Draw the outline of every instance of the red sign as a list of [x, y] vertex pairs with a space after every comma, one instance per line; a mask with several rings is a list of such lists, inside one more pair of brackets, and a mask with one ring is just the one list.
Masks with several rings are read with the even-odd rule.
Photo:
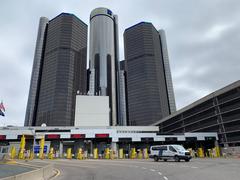
[[0, 135], [0, 140], [6, 140], [6, 135]]
[[109, 134], [95, 134], [95, 137], [98, 138], [109, 138]]
[[46, 137], [46, 139], [60, 139], [60, 135], [58, 134], [47, 134]]
[[71, 134], [71, 138], [74, 139], [78, 139], [85, 138], [85, 134]]

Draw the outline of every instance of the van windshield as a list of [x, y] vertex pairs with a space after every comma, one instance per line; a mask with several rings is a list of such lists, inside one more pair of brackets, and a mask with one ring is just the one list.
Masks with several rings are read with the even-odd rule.
[[184, 147], [180, 145], [174, 145], [174, 149], [175, 148], [179, 151], [186, 151]]

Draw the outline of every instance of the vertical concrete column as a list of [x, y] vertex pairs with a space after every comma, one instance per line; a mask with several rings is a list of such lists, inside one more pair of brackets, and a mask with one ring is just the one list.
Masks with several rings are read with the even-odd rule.
[[64, 142], [60, 141], [59, 150], [59, 157], [63, 157], [63, 143]]
[[111, 148], [114, 153], [115, 153], [115, 157], [118, 157], [118, 153], [117, 144], [116, 142], [112, 142], [111, 144]]

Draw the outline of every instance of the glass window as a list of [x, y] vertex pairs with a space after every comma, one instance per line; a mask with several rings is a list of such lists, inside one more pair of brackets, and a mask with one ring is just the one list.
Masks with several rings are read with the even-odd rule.
[[173, 146], [169, 146], [169, 150], [173, 152], [177, 152], [175, 148]]

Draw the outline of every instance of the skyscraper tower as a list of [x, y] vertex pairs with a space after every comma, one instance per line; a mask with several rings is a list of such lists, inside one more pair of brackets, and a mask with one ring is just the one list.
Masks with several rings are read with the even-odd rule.
[[170, 109], [166, 78], [165, 71], [161, 41], [159, 33], [151, 23], [145, 22], [141, 22], [125, 30], [124, 35], [125, 61], [127, 74], [128, 117], [130, 125], [149, 125], [169, 115], [170, 113]]
[[61, 14], [49, 21], [45, 33], [44, 43], [41, 54], [42, 59], [41, 60], [42, 67], [39, 69], [41, 76], [39, 76], [39, 85], [37, 89], [38, 97], [35, 101], [36, 111], [32, 122], [24, 125], [39, 126], [44, 123], [48, 126], [73, 126], [74, 124], [75, 106], [76, 94], [86, 94], [86, 66], [87, 44], [87, 25], [80, 20], [75, 15], [67, 13], [61, 13]]
[[118, 38], [118, 21], [117, 16], [112, 13], [112, 11], [106, 8], [96, 8], [91, 12], [90, 19], [90, 49], [89, 47], [90, 72], [89, 95], [109, 96], [110, 113], [111, 125], [117, 125], [118, 113], [119, 109], [118, 100], [119, 95], [117, 91], [118, 81], [119, 61]]
[[176, 106], [174, 92], [173, 86], [171, 73], [169, 59], [167, 45], [166, 37], [165, 32], [162, 28], [161, 30], [159, 30], [160, 39], [161, 45], [162, 55], [164, 67], [164, 69], [166, 81], [168, 95], [170, 110], [170, 114], [171, 114], [176, 111]]
[[33, 64], [32, 71], [30, 86], [28, 100], [25, 118], [25, 122], [24, 125], [27, 126], [32, 126], [33, 121], [35, 121], [37, 104], [38, 98], [39, 88], [41, 75], [42, 63], [44, 47], [45, 40], [46, 34], [46, 30], [49, 19], [45, 17], [41, 17], [39, 23], [38, 32], [35, 50], [34, 60]]

